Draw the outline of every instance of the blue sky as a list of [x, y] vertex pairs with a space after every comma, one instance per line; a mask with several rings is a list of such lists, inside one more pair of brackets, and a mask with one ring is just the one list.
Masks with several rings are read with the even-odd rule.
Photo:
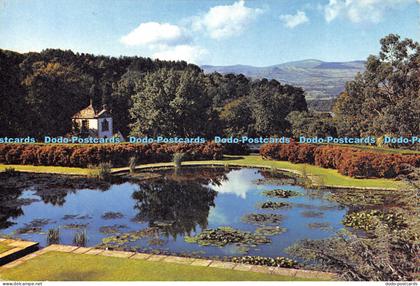
[[223, 1], [213, 0], [15, 0], [0, 0], [0, 48], [22, 52], [37, 51], [47, 48], [70, 49], [74, 51], [115, 56], [126, 55], [134, 55], [165, 59], [181, 59], [200, 64], [224, 65], [245, 64], [260, 66], [272, 65], [284, 62], [311, 58], [329, 61], [341, 61], [365, 59], [368, 55], [379, 53], [379, 39], [390, 33], [397, 33], [404, 37], [409, 37], [419, 41], [420, 37], [420, 5], [414, 0], [314, 0], [310, 1], [296, 0]]

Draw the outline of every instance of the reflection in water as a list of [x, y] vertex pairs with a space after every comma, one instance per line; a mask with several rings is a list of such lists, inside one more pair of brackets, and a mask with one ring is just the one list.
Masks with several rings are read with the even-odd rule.
[[15, 188], [5, 188], [1, 187], [0, 190], [0, 229], [7, 228], [14, 224], [14, 223], [9, 220], [23, 215], [22, 207], [23, 203], [19, 198], [23, 191]]
[[217, 192], [197, 182], [179, 182], [174, 180], [161, 179], [148, 183], [143, 183], [139, 184], [139, 190], [134, 192], [132, 196], [136, 203], [135, 207], [139, 212], [136, 216], [136, 220], [149, 222], [149, 226], [164, 225], [163, 230], [176, 238], [177, 234], [188, 235], [195, 231], [198, 224], [202, 229], [207, 227], [207, 220], [209, 213], [210, 207], [214, 206], [214, 202]]
[[245, 199], [248, 192], [253, 191], [254, 187], [252, 183], [255, 171], [253, 170], [247, 170], [251, 173], [250, 176], [244, 174], [243, 170], [233, 170], [226, 175], [227, 178], [218, 184], [211, 183], [209, 186], [213, 189], [220, 193], [233, 194], [240, 198]]
[[48, 189], [43, 189], [41, 190], [37, 190], [35, 194], [39, 196], [45, 204], [50, 204], [54, 206], [62, 206], [65, 204], [67, 195], [71, 193], [75, 193], [76, 191], [75, 190], [71, 190], [55, 189], [54, 190]]

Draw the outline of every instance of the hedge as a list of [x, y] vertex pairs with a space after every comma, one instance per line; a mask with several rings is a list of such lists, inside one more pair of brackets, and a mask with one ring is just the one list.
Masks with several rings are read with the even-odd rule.
[[266, 144], [261, 147], [260, 152], [263, 158], [267, 159], [287, 161], [294, 163], [305, 163], [318, 166], [325, 168], [337, 169], [339, 173], [352, 177], [365, 178], [394, 178], [400, 175], [407, 174], [412, 167], [420, 167], [420, 155], [411, 155], [389, 154], [375, 152], [371, 152], [353, 148], [337, 146], [304, 144], [290, 143], [292, 144]]
[[163, 162], [170, 162], [174, 153], [180, 152], [185, 153], [186, 160], [202, 160], [221, 159], [223, 156], [223, 146], [213, 143], [207, 143], [205, 144], [119, 144], [95, 145], [58, 145], [28, 144], [0, 144], [0, 163], [7, 164], [16, 164], [73, 167], [86, 167], [89, 165], [97, 165], [102, 162], [109, 162], [115, 167], [127, 166], [129, 158], [133, 156], [137, 157], [140, 164]]

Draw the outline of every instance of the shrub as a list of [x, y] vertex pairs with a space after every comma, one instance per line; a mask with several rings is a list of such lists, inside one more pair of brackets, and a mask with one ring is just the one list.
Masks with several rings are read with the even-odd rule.
[[162, 162], [170, 162], [175, 153], [185, 153], [185, 159], [192, 160], [202, 160], [221, 159], [223, 156], [223, 146], [211, 142], [203, 144], [122, 144], [90, 145], [48, 145], [38, 144], [34, 145], [28, 144], [0, 144], [0, 163], [9, 164], [19, 164], [72, 167], [86, 167], [89, 165], [98, 165], [102, 162], [109, 162], [116, 167], [124, 167], [132, 156], [137, 156], [138, 160], [137, 164], [142, 164]]
[[369, 177], [376, 178], [394, 178], [400, 175], [405, 175], [410, 171], [411, 167], [420, 167], [420, 155], [411, 155], [389, 154], [365, 151], [354, 148], [324, 145], [320, 146], [309, 144], [298, 144], [292, 143], [290, 144], [269, 144], [261, 146], [260, 153], [264, 159], [268, 159], [289, 161], [293, 163], [306, 163], [311, 164], [325, 168], [337, 169], [341, 174], [353, 177], [367, 178]]

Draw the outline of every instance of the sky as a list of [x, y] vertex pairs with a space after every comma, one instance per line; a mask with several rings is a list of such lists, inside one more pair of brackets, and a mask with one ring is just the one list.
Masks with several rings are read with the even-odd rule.
[[76, 52], [80, 52], [114, 56], [130, 56], [134, 55], [171, 60], [185, 60], [196, 64], [225, 65], [241, 64], [245, 65], [266, 66], [292, 61], [307, 59], [317, 59], [327, 61], [365, 60], [369, 54], [377, 54], [380, 47], [379, 40], [391, 32], [420, 41], [420, 0], [235, 0], [231, 1], [207, 0], [0, 0], [0, 48], [21, 52], [38, 51], [48, 48], [70, 49]]

